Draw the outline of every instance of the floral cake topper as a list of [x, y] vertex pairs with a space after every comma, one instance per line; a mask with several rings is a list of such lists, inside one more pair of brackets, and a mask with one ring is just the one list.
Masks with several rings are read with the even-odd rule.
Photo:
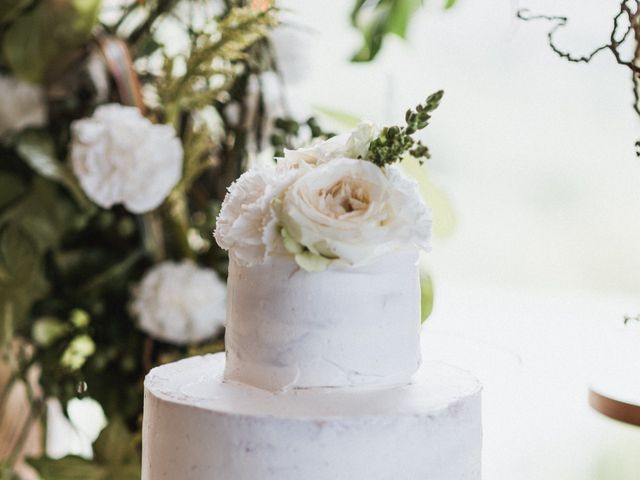
[[242, 175], [229, 189], [216, 224], [215, 237], [221, 247], [228, 250], [233, 260], [245, 266], [260, 264], [273, 255], [290, 255], [306, 271], [323, 271], [335, 262], [351, 265], [359, 265], [390, 251], [409, 247], [430, 250], [431, 212], [420, 196], [416, 183], [403, 175], [395, 164], [408, 154], [421, 161], [429, 156], [428, 147], [412, 138], [413, 134], [427, 126], [432, 112], [438, 105], [444, 92], [440, 91], [428, 97], [425, 103], [406, 113], [404, 127], [393, 126], [381, 129], [369, 123], [363, 123], [350, 133], [336, 136], [312, 146], [295, 150], [286, 150], [274, 167], [253, 169]]

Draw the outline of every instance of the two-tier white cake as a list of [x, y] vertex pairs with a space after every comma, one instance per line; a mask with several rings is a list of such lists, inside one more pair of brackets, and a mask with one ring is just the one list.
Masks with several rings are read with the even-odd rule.
[[428, 241], [430, 217], [413, 184], [392, 167], [380, 167], [363, 159], [372, 137], [362, 143], [362, 128], [349, 137], [340, 137], [310, 149], [288, 153], [277, 169], [252, 171], [244, 175], [230, 190], [217, 225], [216, 240], [230, 251], [227, 316], [226, 353], [191, 358], [152, 369], [145, 381], [142, 480], [480, 480], [481, 437], [480, 384], [467, 373], [443, 364], [428, 363], [421, 366], [419, 343], [420, 324], [418, 254]]

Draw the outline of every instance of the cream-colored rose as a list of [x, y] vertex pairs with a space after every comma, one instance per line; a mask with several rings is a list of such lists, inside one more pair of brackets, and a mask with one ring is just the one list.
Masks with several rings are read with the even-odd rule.
[[273, 210], [273, 201], [297, 176], [297, 171], [278, 171], [272, 168], [261, 168], [247, 171], [235, 182], [229, 188], [216, 223], [215, 238], [220, 247], [229, 251], [231, 256], [240, 263], [247, 266], [261, 263], [267, 254], [276, 251], [281, 243], [277, 228], [277, 219]]
[[169, 194], [181, 177], [183, 154], [182, 146], [171, 126], [153, 124], [139, 113], [139, 109], [115, 104], [99, 106], [91, 117], [72, 122], [71, 160], [73, 169], [86, 195], [103, 208], [109, 208], [121, 202], [132, 213], [145, 213], [159, 206]]
[[[383, 170], [368, 161], [346, 158], [338, 158], [314, 168], [298, 178], [286, 191], [277, 209], [279, 219], [284, 229], [282, 233], [287, 248], [303, 267], [310, 269], [326, 268], [327, 261], [337, 259], [352, 264], [357, 264], [394, 249], [410, 247], [429, 248], [431, 219], [429, 210], [421, 199], [414, 184], [400, 176], [396, 170]], [[319, 257], [326, 260], [318, 262]]]

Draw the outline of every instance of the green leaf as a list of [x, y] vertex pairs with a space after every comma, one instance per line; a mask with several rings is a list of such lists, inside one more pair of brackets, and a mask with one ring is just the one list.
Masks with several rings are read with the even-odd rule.
[[305, 252], [296, 254], [294, 257], [296, 262], [300, 267], [309, 272], [321, 272], [326, 270], [329, 266], [332, 260], [310, 251], [305, 251]]
[[40, 260], [37, 248], [32, 239], [19, 225], [12, 223], [0, 230], [0, 270], [7, 278], [10, 284], [19, 285], [29, 281], [38, 266]]
[[351, 114], [343, 111], [321, 106], [314, 105], [312, 109], [323, 115], [329, 119], [337, 122], [347, 129], [351, 129], [355, 128], [358, 124], [362, 122], [361, 118]]
[[42, 265], [42, 260], [35, 245], [30, 238], [19, 225], [11, 223], [0, 231], [0, 319], [3, 339], [13, 336], [14, 331], [22, 325], [34, 301], [40, 298], [46, 293], [48, 286], [43, 274]]
[[421, 196], [431, 209], [433, 216], [433, 227], [435, 236], [439, 238], [445, 238], [452, 234], [455, 230], [457, 225], [457, 216], [448, 195], [433, 182], [431, 178], [426, 164], [421, 165], [418, 160], [410, 156], [406, 156], [400, 164], [404, 172], [417, 181]]
[[97, 21], [101, 0], [41, 0], [33, 9], [18, 17], [7, 29], [3, 38], [2, 52], [6, 62], [15, 74], [22, 79], [36, 83], [42, 82], [49, 67], [66, 55], [89, 40], [92, 31]]
[[110, 474], [109, 480], [140, 480], [140, 476], [141, 468], [140, 464], [131, 464], [119, 466], [114, 468]]
[[424, 323], [432, 313], [434, 296], [433, 285], [432, 280], [430, 276], [426, 274], [421, 274], [420, 282], [421, 296], [421, 322]]
[[12, 21], [24, 10], [33, 3], [33, 0], [3, 0], [0, 3], [0, 25], [6, 24]]
[[422, 4], [422, 0], [395, 0], [392, 5], [390, 11], [386, 24], [386, 33], [392, 33], [405, 40], [410, 21], [413, 15]]
[[0, 172], [0, 211], [14, 202], [26, 192], [26, 188], [21, 179], [17, 176], [7, 172]]
[[94, 445], [95, 460], [100, 463], [112, 466], [120, 466], [129, 463], [136, 458], [137, 454], [133, 440], [133, 436], [120, 416], [110, 419], [107, 426], [100, 434]]
[[384, 38], [387, 34], [394, 34], [404, 39], [407, 33], [408, 26], [414, 13], [422, 5], [422, 0], [378, 0], [372, 7], [369, 2], [357, 2], [351, 16], [352, 22], [361, 32], [363, 37], [363, 44], [359, 51], [351, 58], [353, 62], [367, 62], [373, 60], [380, 50], [382, 46]]
[[356, 1], [350, 15], [350, 18], [352, 26], [357, 27], [358, 25], [358, 17], [361, 10], [367, 1], [368, 0], [356, 0]]
[[56, 193], [57, 186], [41, 178], [35, 178], [28, 194], [0, 211], [0, 315], [4, 326], [8, 325], [5, 320], [6, 312], [10, 312], [13, 324], [18, 328], [27, 317], [33, 303], [44, 296], [49, 289], [44, 272], [44, 256], [61, 238], [67, 227], [64, 221], [63, 206], [67, 200]]
[[387, 32], [386, 24], [388, 16], [388, 9], [384, 8], [374, 14], [372, 19], [365, 25], [361, 29], [363, 40], [363, 44], [361, 48], [352, 58], [352, 62], [369, 62], [376, 56], [381, 49], [384, 37]]
[[[351, 24], [362, 33], [362, 46], [352, 58], [352, 62], [368, 62], [374, 59], [381, 49], [385, 37], [389, 34], [394, 34], [403, 39], [407, 36], [408, 28], [413, 16], [423, 4], [423, 0], [376, 0], [372, 1], [362, 0], [356, 0], [350, 15]], [[445, 0], [444, 9], [449, 9], [453, 7], [457, 0]]]
[[36, 178], [33, 182], [29, 194], [20, 201], [0, 213], [0, 225], [9, 222], [18, 224], [36, 246], [39, 252], [43, 252], [57, 244], [68, 226], [65, 221], [69, 215], [68, 204], [66, 199], [57, 194], [55, 185], [41, 178]]
[[17, 138], [16, 145], [17, 152], [29, 165], [32, 169], [44, 177], [53, 180], [59, 181], [66, 175], [64, 166], [55, 158], [55, 154], [53, 140], [44, 132], [30, 130], [24, 132]]
[[36, 459], [29, 459], [28, 463], [38, 471], [43, 480], [104, 480], [108, 478], [108, 472], [106, 468], [89, 460], [76, 456], [68, 456], [61, 459], [53, 459], [44, 457]]
[[22, 133], [18, 138], [16, 144], [16, 148], [19, 154], [27, 163], [32, 169], [44, 177], [62, 184], [69, 190], [79, 204], [85, 208], [91, 208], [92, 204], [87, 198], [78, 183], [76, 178], [66, 165], [57, 160], [53, 141], [51, 137], [45, 133], [40, 131], [29, 130]]

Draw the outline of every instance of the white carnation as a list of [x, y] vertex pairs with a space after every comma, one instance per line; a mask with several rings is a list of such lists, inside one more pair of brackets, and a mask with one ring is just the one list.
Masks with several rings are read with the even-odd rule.
[[222, 248], [228, 250], [235, 260], [244, 265], [254, 265], [262, 262], [266, 255], [277, 250], [279, 246], [279, 236], [277, 230], [277, 220], [272, 206], [273, 202], [296, 177], [297, 171], [277, 171], [273, 168], [252, 169], [246, 172], [232, 184], [229, 188], [216, 223], [214, 235], [217, 242]]
[[40, 86], [35, 85], [19, 80], [13, 76], [0, 75], [0, 136], [10, 131], [17, 132], [27, 127], [37, 127], [46, 124], [47, 118], [47, 111], [44, 92]]
[[[302, 247], [296, 258], [304, 266], [309, 264], [309, 254], [326, 259], [339, 259], [351, 264], [358, 264], [394, 249], [412, 247], [429, 248], [431, 220], [430, 211], [422, 201], [415, 185], [394, 169], [383, 170], [368, 161], [345, 158], [339, 158], [314, 168], [294, 182], [285, 193], [277, 215], [285, 229], [285, 237], [296, 242]], [[287, 244], [290, 251], [297, 252]], [[318, 268], [324, 267], [320, 262]]]
[[226, 287], [213, 270], [201, 268], [189, 261], [178, 263], [167, 261], [156, 266], [147, 273], [134, 291], [134, 298], [130, 309], [137, 318], [139, 328], [154, 338], [179, 345], [202, 341], [213, 336], [223, 326], [225, 318]]
[[121, 202], [130, 211], [137, 214], [147, 212], [159, 206], [168, 195], [181, 177], [183, 152], [181, 143], [176, 137], [173, 128], [167, 125], [155, 125], [141, 115], [138, 109], [117, 104], [109, 104], [97, 108], [92, 117], [72, 122], [71, 160], [73, 169], [87, 195], [102, 208], [109, 208]]

